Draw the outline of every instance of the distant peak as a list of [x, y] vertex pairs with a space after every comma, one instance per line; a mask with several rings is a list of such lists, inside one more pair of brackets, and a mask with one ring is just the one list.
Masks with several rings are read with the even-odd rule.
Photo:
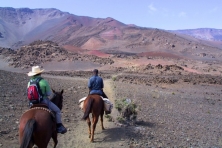
[[62, 12], [58, 9], [54, 8], [37, 8], [31, 9], [26, 7], [20, 8], [6, 7], [0, 7], [0, 10], [16, 11], [29, 11], [42, 10], [48, 10], [55, 11], [59, 11]]
[[127, 24], [128, 26], [137, 27], [137, 25], [133, 24]]
[[106, 20], [115, 20], [113, 18], [109, 17], [107, 17]]

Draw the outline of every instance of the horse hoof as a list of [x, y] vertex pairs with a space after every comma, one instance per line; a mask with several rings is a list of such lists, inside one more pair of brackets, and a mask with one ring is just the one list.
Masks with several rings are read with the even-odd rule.
[[102, 128], [102, 130], [105, 130], [105, 128]]
[[92, 143], [94, 143], [94, 141], [92, 140], [89, 141]]

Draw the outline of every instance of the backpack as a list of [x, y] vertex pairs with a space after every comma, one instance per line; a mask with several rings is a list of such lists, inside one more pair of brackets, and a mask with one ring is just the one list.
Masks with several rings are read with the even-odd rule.
[[39, 78], [32, 80], [30, 80], [30, 84], [28, 88], [27, 89], [27, 95], [28, 99], [32, 104], [36, 104], [41, 102], [43, 98], [43, 96], [40, 88], [39, 83], [42, 78], [39, 77]]

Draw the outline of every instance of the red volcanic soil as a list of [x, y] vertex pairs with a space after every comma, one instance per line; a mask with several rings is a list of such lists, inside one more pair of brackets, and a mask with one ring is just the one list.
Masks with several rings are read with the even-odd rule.
[[86, 53], [86, 54], [98, 56], [99, 57], [108, 58], [110, 55], [102, 52], [98, 50], [91, 50], [84, 53]]
[[174, 54], [163, 52], [141, 52], [143, 53], [139, 53], [138, 56], [143, 56], [150, 57], [148, 56], [155, 57], [160, 57], [171, 58], [175, 59], [179, 58], [183, 58], [179, 56]]
[[123, 35], [120, 29], [116, 28], [113, 29], [105, 32], [104, 32], [100, 34], [100, 37], [107, 39], [112, 39], [110, 40], [115, 39], [115, 37], [120, 36], [122, 36]]
[[82, 46], [81, 47], [81, 48], [86, 49], [94, 50], [97, 49], [103, 45], [104, 45], [104, 42], [97, 38], [91, 37], [93, 38], [91, 38]]
[[65, 45], [62, 47], [68, 51], [76, 53], [83, 52], [83, 49], [82, 48], [70, 45]]

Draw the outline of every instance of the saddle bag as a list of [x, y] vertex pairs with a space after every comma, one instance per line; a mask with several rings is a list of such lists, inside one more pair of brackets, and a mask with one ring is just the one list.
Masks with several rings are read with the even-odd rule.
[[[104, 99], [101, 95], [102, 100], [103, 98], [104, 104], [104, 108], [105, 114], [110, 114], [112, 110], [113, 106], [113, 105], [110, 101], [109, 99], [105, 98]], [[84, 101], [87, 97], [85, 97], [79, 100], [79, 105], [80, 109], [84, 110], [83, 109]]]

